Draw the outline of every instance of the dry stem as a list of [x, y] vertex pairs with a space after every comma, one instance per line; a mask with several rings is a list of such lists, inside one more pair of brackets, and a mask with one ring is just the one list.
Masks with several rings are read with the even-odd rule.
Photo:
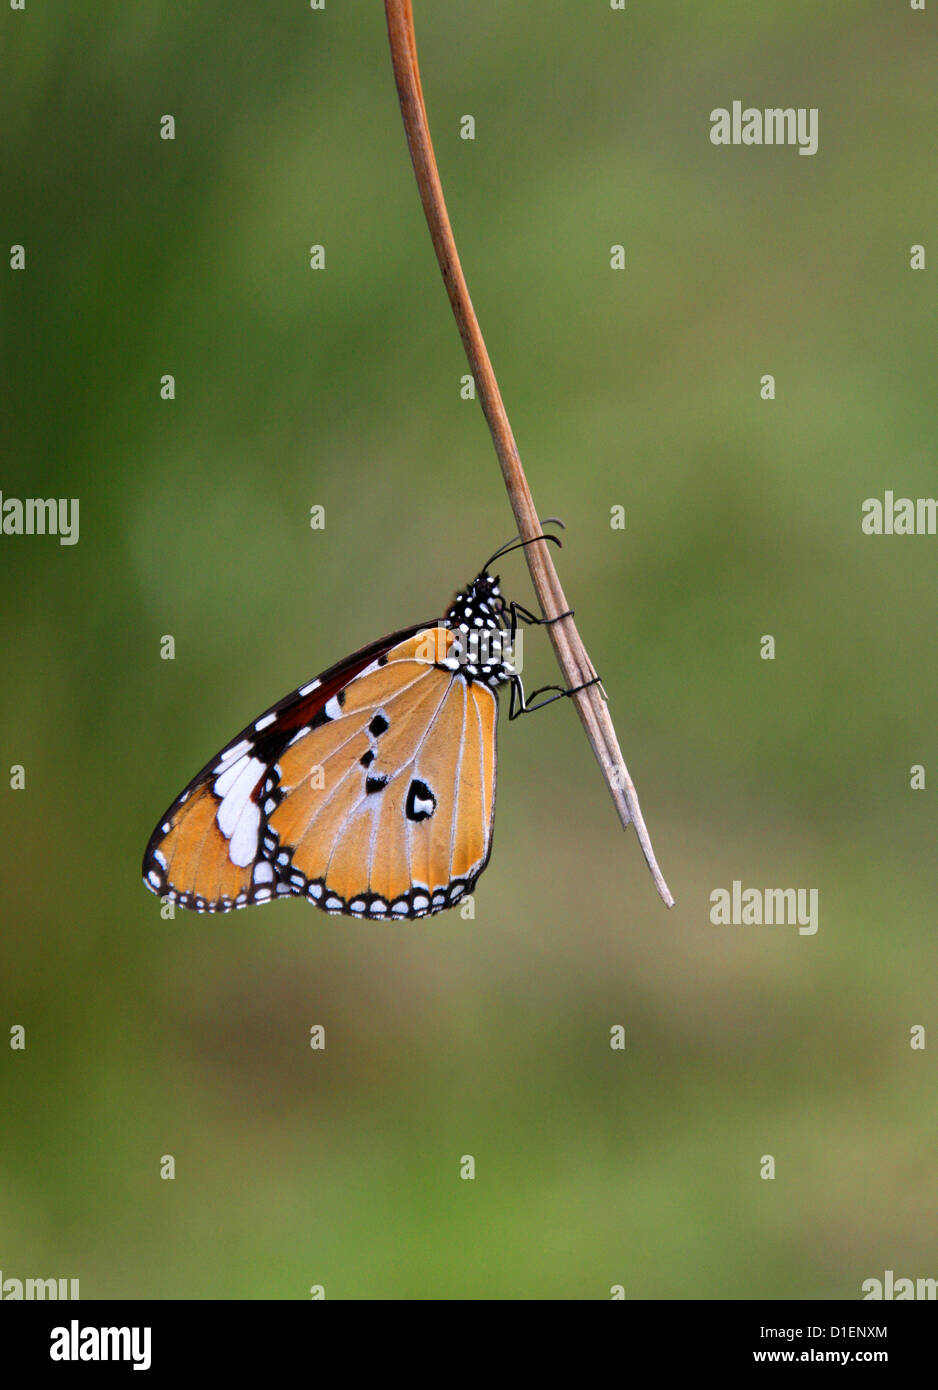
[[[439, 177], [420, 82], [411, 0], [385, 0], [391, 54], [405, 129], [422, 203], [442, 275], [492, 437], [521, 539], [528, 540], [541, 534], [542, 529], [461, 267]], [[624, 827], [631, 821], [661, 897], [668, 907], [674, 901], [656, 860], [632, 781], [623, 759], [601, 687], [595, 684], [571, 696]], [[547, 630], [566, 683], [571, 688], [593, 678], [596, 674], [571, 616], [552, 622]], [[558, 577], [548, 545], [529, 545], [523, 550], [544, 618], [556, 618], [570, 609]]]

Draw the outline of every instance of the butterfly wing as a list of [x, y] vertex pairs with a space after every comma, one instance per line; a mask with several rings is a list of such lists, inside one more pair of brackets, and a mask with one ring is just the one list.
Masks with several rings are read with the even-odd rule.
[[[279, 871], [292, 887], [329, 911], [376, 918], [422, 916], [451, 907], [469, 891], [487, 863], [491, 848], [494, 808], [497, 701], [489, 687], [467, 681], [458, 666], [443, 665], [453, 635], [446, 628], [420, 632], [396, 645], [382, 662], [357, 677], [345, 690], [339, 717], [297, 739], [279, 759], [281, 802], [271, 810], [268, 829], [277, 842], [271, 851]], [[428, 639], [441, 660], [426, 657]]]
[[496, 697], [487, 686], [468, 682], [457, 662], [446, 659], [454, 635], [446, 628], [423, 625], [400, 632], [350, 657], [260, 716], [199, 773], [162, 819], [144, 856], [144, 881], [153, 892], [199, 911], [224, 911], [280, 896], [303, 895], [328, 911], [373, 918], [418, 917], [449, 908], [468, 892], [486, 865], [491, 848], [495, 782]]
[[254, 871], [262, 846], [260, 805], [263, 788], [275, 773], [277, 757], [301, 729], [327, 720], [330, 704], [353, 678], [418, 628], [408, 628], [360, 650], [290, 694], [259, 716], [203, 767], [165, 813], [151, 836], [143, 861], [144, 883], [155, 893], [183, 906], [205, 911], [222, 911], [271, 898], [270, 881], [254, 882]]

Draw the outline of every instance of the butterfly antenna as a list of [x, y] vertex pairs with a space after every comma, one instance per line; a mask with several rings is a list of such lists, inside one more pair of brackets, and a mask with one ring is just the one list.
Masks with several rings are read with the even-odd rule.
[[[513, 537], [496, 551], [486, 562], [480, 573], [486, 573], [491, 565], [498, 559], [512, 551], [542, 540], [551, 541], [562, 547], [562, 542], [559, 537], [551, 534], [542, 534], [524, 541], [520, 540], [517, 536]], [[564, 523], [558, 518], [548, 518], [542, 523], [544, 526], [555, 525], [565, 529]]]

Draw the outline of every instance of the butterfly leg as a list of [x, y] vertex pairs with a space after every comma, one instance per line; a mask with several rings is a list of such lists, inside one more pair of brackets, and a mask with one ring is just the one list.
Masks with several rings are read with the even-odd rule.
[[[520, 677], [514, 675], [509, 682], [510, 686], [509, 720], [513, 720], [523, 714], [533, 712], [542, 708], [561, 698], [572, 696], [579, 691], [595, 684], [601, 684], [600, 677], [596, 677], [575, 687], [566, 689], [558, 686], [550, 685], [533, 690], [526, 697]], [[527, 700], [533, 700], [536, 696], [544, 694], [548, 691], [555, 691], [550, 697], [535, 704], [529, 704]]]
[[[553, 685], [538, 688], [526, 696], [520, 676], [515, 675], [510, 682], [510, 697], [509, 716], [510, 720], [542, 708], [558, 699], [570, 696], [591, 685], [599, 684], [602, 691], [601, 678], [597, 676], [579, 686], [568, 689]], [[519, 619], [533, 625], [550, 625], [566, 617], [572, 617], [575, 610], [568, 610], [551, 618], [540, 618], [515, 601], [510, 601], [509, 608], [511, 619], [510, 640], [513, 646], [517, 631]], [[549, 691], [555, 692], [549, 698], [533, 705], [527, 702]]]
[[533, 625], [550, 625], [564, 618], [573, 616], [575, 610], [568, 610], [551, 618], [540, 618], [515, 601], [510, 601], [509, 606], [509, 611], [511, 615], [511, 636], [513, 641], [518, 628], [518, 619]]

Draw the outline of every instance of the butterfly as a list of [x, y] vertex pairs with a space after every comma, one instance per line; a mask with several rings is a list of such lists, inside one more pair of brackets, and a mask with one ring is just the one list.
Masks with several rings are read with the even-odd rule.
[[[499, 687], [511, 686], [510, 719], [574, 692], [546, 685], [526, 698], [514, 660], [518, 622], [546, 622], [501, 594], [499, 577], [487, 572], [497, 558], [532, 541], [513, 541], [500, 548], [465, 589], [457, 593], [442, 617], [395, 632], [352, 654], [262, 713], [206, 764], [160, 819], [143, 856], [143, 880], [154, 895], [198, 912], [223, 912], [279, 898], [301, 896], [327, 912], [377, 920], [420, 918], [455, 906], [471, 892], [491, 854], [496, 786], [496, 736]], [[536, 706], [527, 701], [548, 691], [556, 692]], [[561, 543], [556, 535], [534, 537]]]

